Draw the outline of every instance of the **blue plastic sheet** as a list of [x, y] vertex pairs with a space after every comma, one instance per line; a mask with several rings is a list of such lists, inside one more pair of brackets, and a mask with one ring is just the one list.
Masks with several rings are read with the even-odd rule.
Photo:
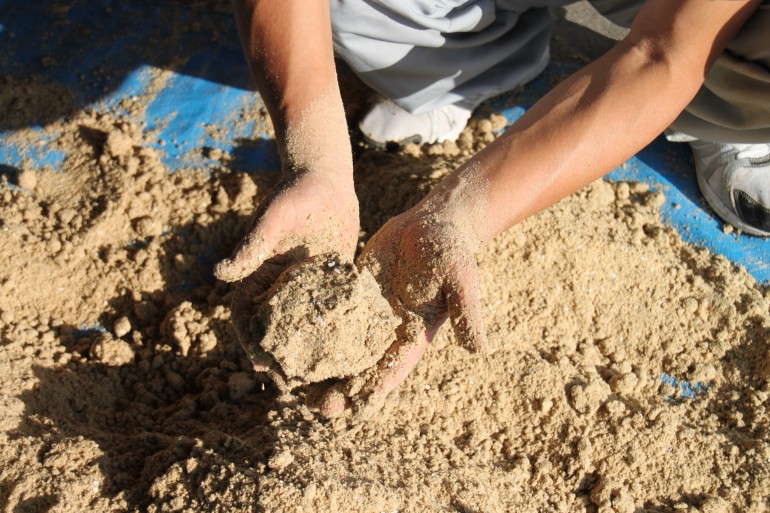
[[667, 397], [671, 400], [681, 401], [688, 399], [694, 399], [704, 394], [710, 389], [712, 385], [711, 383], [696, 382], [690, 382], [685, 380], [679, 379], [665, 373], [662, 373], [660, 377], [660, 382], [670, 386], [674, 393]]
[[[251, 86], [230, 12], [197, 6], [196, 2], [153, 2], [145, 0], [72, 0], [68, 2], [49, 0], [26, 1], [0, 0], [0, 74], [6, 79], [31, 80], [38, 83], [57, 83], [70, 90], [73, 98], [68, 107], [52, 107], [46, 115], [21, 125], [9, 123], [0, 113], [0, 173], [13, 174], [25, 160], [39, 167], [60, 168], [64, 154], [46, 148], [51, 136], [41, 129], [47, 122], [72, 113], [72, 109], [96, 108], [120, 115], [122, 100], [147, 93], [162, 69], [170, 75], [148, 105], [144, 120], [147, 129], [159, 135], [154, 145], [170, 169], [201, 165], [201, 159], [186, 159], [192, 149], [204, 146], [221, 149], [234, 155], [244, 172], [274, 172], [280, 165], [273, 145], [262, 128], [238, 122], [236, 114], [245, 103], [259, 101]], [[770, 240], [722, 232], [722, 223], [705, 206], [696, 185], [687, 145], [666, 143], [661, 137], [609, 175], [612, 180], [644, 181], [665, 192], [666, 201], [662, 208], [662, 217], [682, 235], [683, 239], [723, 255], [752, 274], [759, 282], [770, 282]], [[553, 81], [573, 71], [575, 66], [553, 63], [543, 75], [521, 92], [502, 96], [489, 104], [513, 121], [548, 90]], [[35, 144], [21, 145], [13, 141], [14, 131], [30, 128]], [[223, 140], [212, 137], [205, 128], [214, 125], [230, 135]]]
[[[64, 154], [47, 150], [42, 126], [77, 109], [97, 109], [121, 117], [121, 104], [125, 99], [144, 96], [152, 98], [143, 116], [146, 130], [157, 135], [157, 141], [152, 145], [161, 152], [164, 163], [171, 169], [201, 165], [200, 159], [185, 159], [191, 150], [202, 146], [222, 149], [234, 155], [243, 171], [278, 170], [279, 162], [274, 147], [263, 130], [235, 118], [243, 105], [260, 101], [252, 86], [230, 12], [196, 7], [182, 2], [169, 2], [92, 0], [64, 3], [51, 0], [24, 2], [0, 1], [0, 46], [3, 50], [0, 71], [3, 78], [62, 85], [72, 93], [72, 101], [65, 107], [54, 104], [49, 112], [20, 126], [14, 125], [0, 117], [0, 170], [19, 168], [26, 159], [38, 166], [60, 167]], [[12, 142], [13, 131], [32, 128], [26, 145]], [[229, 134], [229, 140], [217, 140], [205, 129], [211, 125]], [[163, 89], [154, 92], [160, 80]], [[158, 78], [162, 71], [171, 76]]]

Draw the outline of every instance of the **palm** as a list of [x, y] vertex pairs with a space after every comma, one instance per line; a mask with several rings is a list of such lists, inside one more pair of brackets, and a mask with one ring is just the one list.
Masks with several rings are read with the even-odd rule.
[[321, 413], [333, 417], [350, 407], [365, 415], [377, 409], [387, 394], [399, 385], [416, 364], [445, 320], [450, 316], [459, 343], [470, 350], [482, 349], [484, 335], [478, 299], [478, 272], [474, 257], [457, 230], [453, 226], [439, 221], [436, 217], [409, 211], [391, 220], [372, 237], [358, 260], [359, 266], [367, 268], [372, 272], [402, 322], [397, 331], [397, 339], [377, 366], [365, 375], [333, 387], [319, 403]]

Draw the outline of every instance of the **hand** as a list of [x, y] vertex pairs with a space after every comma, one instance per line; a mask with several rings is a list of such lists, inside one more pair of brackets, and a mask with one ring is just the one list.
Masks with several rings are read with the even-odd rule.
[[224, 259], [216, 265], [214, 273], [217, 278], [229, 282], [238, 281], [248, 276], [272, 259], [282, 261], [288, 265], [288, 260], [296, 260], [322, 253], [335, 252], [352, 258], [356, 246], [359, 228], [358, 217], [358, 203], [351, 179], [340, 179], [323, 172], [307, 171], [291, 175], [282, 181], [275, 192], [261, 204], [252, 228], [239, 244], [230, 258]]
[[283, 391], [287, 391], [282, 373], [274, 360], [252, 341], [250, 324], [253, 313], [253, 300], [267, 290], [287, 267], [317, 254], [334, 252], [352, 260], [358, 237], [358, 204], [352, 180], [336, 180], [333, 175], [309, 171], [284, 180], [273, 194], [261, 205], [252, 228], [240, 243], [231, 257], [218, 263], [214, 272], [217, 278], [230, 282], [242, 280], [232, 298], [232, 317], [243, 346], [252, 361], [257, 372], [266, 372]]
[[359, 376], [333, 386], [318, 401], [317, 406], [322, 414], [329, 417], [337, 416], [351, 408], [356, 414], [367, 416], [379, 408], [387, 395], [400, 384], [416, 364], [445, 320], [449, 317], [458, 343], [470, 351], [481, 351], [486, 344], [479, 297], [478, 270], [473, 253], [475, 246], [464, 230], [441, 214], [424, 210], [419, 206], [390, 220], [372, 237], [358, 260], [359, 267], [370, 269], [382, 288], [383, 293], [403, 321], [397, 330], [397, 340], [388, 350], [376, 367]]

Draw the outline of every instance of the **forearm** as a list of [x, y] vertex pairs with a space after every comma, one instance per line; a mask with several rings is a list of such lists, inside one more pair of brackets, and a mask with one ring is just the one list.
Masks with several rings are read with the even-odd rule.
[[653, 61], [633, 47], [622, 45], [566, 80], [525, 113], [507, 132], [436, 188], [426, 200], [426, 204], [443, 204], [453, 211], [448, 215], [462, 217], [474, 228], [472, 236], [483, 244], [504, 230], [609, 172], [646, 145], [667, 127], [684, 108], [697, 91], [700, 84], [696, 74], [674, 69], [664, 61]]
[[328, 2], [302, 2], [295, 0], [234, 0], [235, 13], [244, 50], [251, 70], [274, 125], [277, 141], [286, 165], [293, 168], [313, 167], [348, 174], [352, 173], [351, 153], [345, 118], [337, 80], [333, 54], [329, 9]]
[[697, 92], [709, 67], [759, 4], [759, 0], [730, 0], [703, 2], [699, 0], [648, 0], [635, 19], [630, 35], [604, 56], [563, 82], [534, 106], [500, 138], [434, 189], [419, 207], [439, 207], [454, 224], [465, 225], [468, 240], [474, 244], [484, 243], [512, 225], [545, 208], [616, 167], [647, 144], [673, 121]]
[[484, 181], [488, 183], [488, 212], [503, 214], [490, 217], [491, 223], [482, 237], [486, 240], [609, 172], [639, 151], [670, 125], [692, 99], [702, 82], [703, 77], [688, 69], [678, 69], [669, 62], [650, 58], [648, 54], [631, 45], [620, 44], [603, 58], [568, 79], [527, 112], [516, 126], [502, 137], [499, 143], [490, 149], [485, 157], [491, 164], [483, 170]]

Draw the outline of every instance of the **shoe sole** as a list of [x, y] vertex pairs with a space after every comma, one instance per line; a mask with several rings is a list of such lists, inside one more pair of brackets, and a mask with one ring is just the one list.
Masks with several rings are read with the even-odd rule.
[[744, 233], [762, 237], [770, 237], [770, 232], [766, 232], [753, 227], [744, 222], [733, 212], [725, 207], [718, 196], [708, 184], [705, 179], [701, 167], [695, 158], [696, 173], [697, 181], [701, 192], [710, 208], [723, 220]]

